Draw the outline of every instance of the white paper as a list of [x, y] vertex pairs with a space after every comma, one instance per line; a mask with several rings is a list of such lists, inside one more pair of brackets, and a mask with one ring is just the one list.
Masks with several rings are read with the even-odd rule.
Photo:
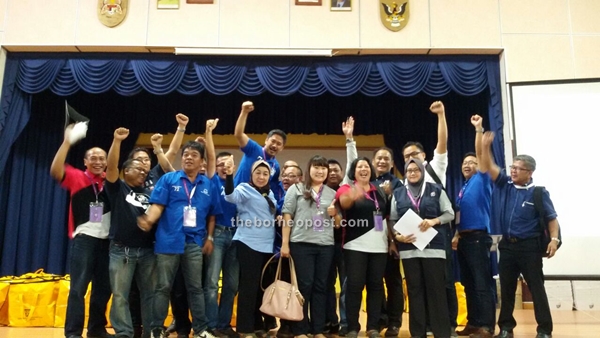
[[393, 228], [400, 233], [405, 236], [411, 235], [415, 235], [416, 241], [412, 243], [417, 248], [422, 251], [436, 235], [438, 231], [431, 227], [423, 232], [419, 229], [419, 225], [422, 223], [423, 219], [418, 216], [412, 209], [409, 209], [396, 223]]
[[88, 123], [86, 122], [77, 122], [69, 133], [69, 143], [74, 144], [80, 140], [86, 137], [86, 135], [88, 127]]

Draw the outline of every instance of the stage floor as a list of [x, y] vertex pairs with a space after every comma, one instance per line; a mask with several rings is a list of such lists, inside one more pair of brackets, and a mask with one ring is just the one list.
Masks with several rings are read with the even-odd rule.
[[[553, 338], [557, 338], [600, 337], [600, 311], [552, 311], [554, 326]], [[63, 328], [26, 328], [0, 327], [0, 338], [35, 338], [39, 337], [58, 338], [64, 337]], [[515, 315], [518, 325], [514, 331], [516, 338], [534, 338], [536, 334], [536, 325], [533, 310], [515, 310]], [[403, 319], [403, 324], [400, 333], [400, 338], [410, 337], [408, 330], [408, 314], [404, 314]], [[366, 315], [363, 311], [361, 314], [361, 323], [363, 327], [366, 319]], [[364, 331], [359, 334], [359, 336], [364, 336]]]

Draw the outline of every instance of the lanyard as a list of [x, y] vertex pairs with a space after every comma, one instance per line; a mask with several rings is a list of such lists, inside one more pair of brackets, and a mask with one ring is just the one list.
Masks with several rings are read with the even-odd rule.
[[418, 213], [419, 211], [421, 199], [421, 197], [417, 198], [417, 200], [414, 199], [411, 194], [409, 189], [405, 189], [407, 190], [407, 194], [413, 205], [417, 210]]
[[325, 184], [322, 184], [317, 194], [316, 195], [316, 207], [317, 211], [319, 211], [321, 203], [321, 197], [324, 185]]
[[370, 192], [365, 192], [365, 197], [370, 200], [374, 202], [375, 204], [376, 209], [378, 212], [380, 208], [379, 205], [377, 198], [376, 191], [372, 191], [373, 193], [373, 197], [370, 196]]
[[197, 182], [196, 185], [195, 183], [191, 191], [191, 193], [189, 193], [185, 178], [181, 178], [183, 182], [184, 187], [188, 200], [188, 204], [191, 208], [191, 201], [195, 192], [197, 186]]
[[460, 206], [461, 202], [465, 192], [466, 188], [470, 182], [470, 179], [465, 182], [458, 195], [457, 202], [457, 206]]
[[267, 161], [268, 167], [269, 165], [269, 170], [273, 169], [271, 168], [271, 164], [268, 162], [264, 148], [260, 148], [262, 149], [263, 159], [266, 163]]
[[98, 198], [103, 189], [103, 185], [99, 190], [96, 188], [96, 184], [100, 185], [99, 184], [98, 182], [94, 182], [92, 178], [93, 177], [90, 177], [87, 171], [84, 171], [85, 176], [90, 180], [92, 188], [93, 188], [96, 199], [96, 203], [98, 202]]

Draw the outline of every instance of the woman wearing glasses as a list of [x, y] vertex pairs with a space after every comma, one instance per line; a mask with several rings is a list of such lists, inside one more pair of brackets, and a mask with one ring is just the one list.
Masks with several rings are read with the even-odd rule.
[[[444, 231], [438, 231], [436, 235], [422, 251], [412, 244], [415, 240], [414, 234], [401, 234], [394, 231], [394, 239], [399, 243], [398, 247], [406, 278], [409, 301], [409, 330], [412, 337], [425, 337], [427, 316], [429, 313], [429, 322], [435, 337], [449, 337], [451, 329], [446, 301], [445, 281], [446, 257]], [[399, 187], [394, 190], [390, 211], [390, 220], [394, 222], [402, 217], [410, 209], [422, 219], [419, 228], [422, 233], [431, 228], [439, 228], [441, 224], [447, 223], [454, 219], [454, 214], [451, 203], [441, 185], [425, 182], [425, 170], [422, 162], [414, 157], [407, 161], [405, 168], [406, 185]]]

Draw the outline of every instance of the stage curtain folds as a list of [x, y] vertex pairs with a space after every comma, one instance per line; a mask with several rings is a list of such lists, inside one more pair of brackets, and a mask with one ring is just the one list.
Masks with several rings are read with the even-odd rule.
[[[32, 96], [47, 90], [61, 97], [69, 97], [81, 91], [92, 94], [101, 94], [112, 91], [122, 96], [132, 96], [145, 92], [161, 96], [176, 92], [185, 95], [195, 95], [206, 92], [216, 95], [226, 95], [237, 92], [250, 97], [266, 93], [282, 96], [298, 94], [308, 97], [315, 97], [326, 94], [344, 97], [360, 94], [371, 97], [393, 94], [404, 97], [412, 97], [423, 93], [436, 98], [454, 92], [464, 96], [474, 96], [489, 90], [488, 119], [490, 127], [497, 135], [493, 146], [497, 163], [504, 167], [503, 122], [501, 105], [500, 76], [497, 56], [376, 56], [317, 58], [301, 58], [181, 57], [169, 55], [111, 54], [56, 54], [8, 53], [0, 109], [0, 207], [9, 212], [0, 212], [0, 247], [2, 265], [0, 275], [21, 274], [42, 267], [53, 273], [65, 273], [65, 248], [68, 241], [64, 230], [65, 214], [56, 210], [64, 210], [67, 196], [48, 175], [48, 166], [62, 136], [60, 132], [20, 136], [30, 122], [32, 111]], [[394, 139], [395, 126], [388, 126], [384, 129], [386, 141]], [[35, 147], [31, 144], [54, 145], [49, 148]], [[62, 130], [57, 124], [53, 130]]]

